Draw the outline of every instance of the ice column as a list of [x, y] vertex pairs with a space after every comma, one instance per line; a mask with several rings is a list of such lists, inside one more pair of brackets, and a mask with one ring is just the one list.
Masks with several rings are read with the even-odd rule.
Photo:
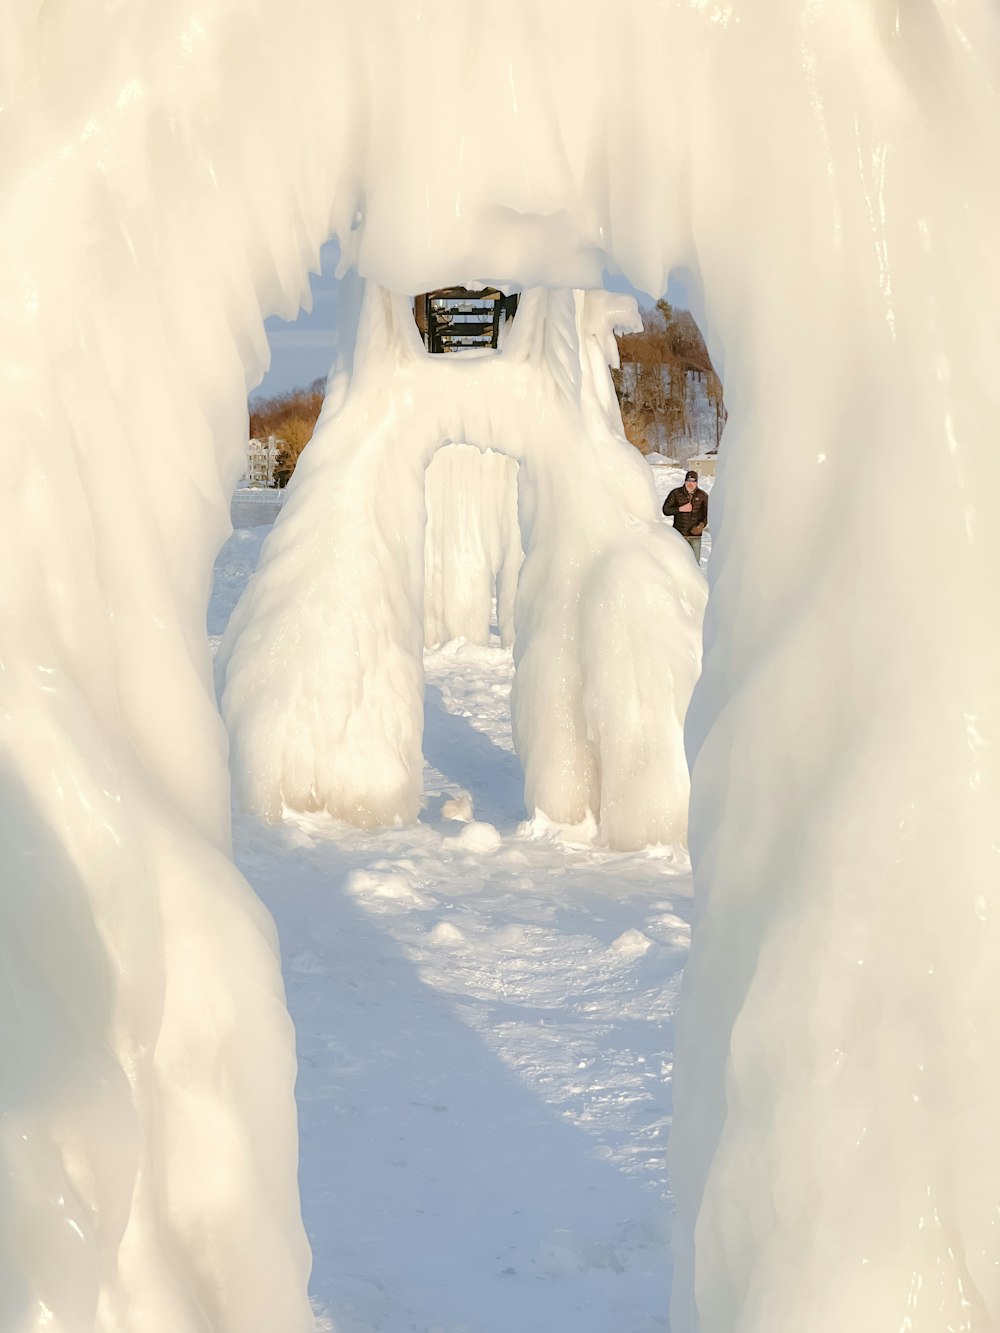
[[[298, 1205], [294, 1046], [272, 922], [231, 862], [226, 738], [213, 696], [204, 617], [214, 555], [228, 531], [228, 494], [241, 468], [248, 378], [259, 376], [266, 349], [261, 308], [295, 310], [308, 266], [328, 228], [323, 175], [294, 169], [303, 140], [285, 154], [279, 240], [241, 148], [247, 134], [271, 162], [263, 126], [275, 116], [247, 94], [260, 85], [256, 49], [287, 56], [283, 32], [258, 48], [260, 13], [246, 12], [243, 33], [225, 32], [224, 5], [199, 25], [176, 4], [47, 9], [14, 0], [0, 18], [0, 246], [7, 275], [0, 313], [1, 440], [6, 516], [0, 528], [0, 1187], [0, 1325], [6, 1332], [307, 1333], [314, 1321], [306, 1291], [310, 1259]], [[246, 110], [237, 124], [218, 110], [223, 91]]]
[[[728, 90], [724, 105], [693, 104], [692, 124], [715, 116], [717, 143], [740, 142], [727, 167], [744, 263], [711, 218], [718, 199], [703, 181], [691, 201], [712, 325], [725, 339], [730, 427], [713, 499], [714, 534], [705, 664], [689, 717], [697, 919], [681, 1009], [671, 1161], [679, 1212], [672, 1324], [675, 1333], [840, 1333], [847, 1329], [980, 1333], [1000, 1327], [1000, 1089], [996, 979], [1000, 973], [1000, 774], [997, 769], [1000, 529], [994, 514], [1000, 489], [996, 227], [1000, 221], [996, 8], [965, 4], [901, 9], [797, 7], [750, 7], [708, 46], [704, 86]], [[768, 98], [753, 93], [766, 52]]]

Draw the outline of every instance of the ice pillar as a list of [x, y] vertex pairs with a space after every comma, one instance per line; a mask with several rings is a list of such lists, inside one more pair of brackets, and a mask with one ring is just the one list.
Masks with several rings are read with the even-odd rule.
[[[856, 21], [806, 5], [794, 30], [781, 24], [782, 6], [756, 10], [707, 46], [706, 84], [731, 90], [715, 129], [743, 145], [729, 172], [745, 265], [709, 218], [708, 192], [692, 204], [712, 322], [724, 331], [731, 424], [713, 500], [714, 543], [704, 669], [689, 719], [697, 921], [682, 1002], [671, 1157], [679, 1214], [672, 1323], [675, 1333], [836, 1333], [848, 1329], [987, 1332], [1000, 1323], [1000, 1151], [998, 1147], [1000, 1014], [993, 993], [1000, 960], [997, 583], [1000, 576], [1000, 529], [991, 517], [1000, 485], [998, 347], [996, 22], [984, 6], [852, 7]], [[769, 52], [768, 99], [752, 96], [750, 53]]]
[[[218, 10], [199, 24], [174, 5], [47, 11], [15, 1], [0, 18], [0, 99], [5, 147], [0, 168], [0, 243], [9, 276], [0, 305], [1, 448], [7, 512], [0, 530], [0, 1089], [0, 1327], [11, 1333], [56, 1329], [84, 1333], [307, 1333], [314, 1323], [307, 1292], [310, 1258], [298, 1206], [294, 1047], [272, 922], [231, 862], [226, 740], [213, 695], [204, 617], [214, 555], [228, 531], [228, 495], [241, 467], [248, 386], [266, 352], [261, 306], [295, 310], [306, 264], [326, 234], [327, 217], [295, 182], [282, 189], [283, 232], [274, 245], [241, 155], [244, 134], [259, 142], [263, 109], [249, 96], [260, 13], [235, 40]], [[247, 109], [238, 127], [204, 106], [223, 88]]]

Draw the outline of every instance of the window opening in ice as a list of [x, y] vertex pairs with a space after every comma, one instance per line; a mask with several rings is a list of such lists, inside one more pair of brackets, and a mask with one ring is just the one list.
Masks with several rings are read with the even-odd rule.
[[499, 349], [506, 326], [514, 318], [519, 298], [517, 293], [509, 295], [490, 287], [476, 290], [458, 286], [450, 286], [418, 295], [414, 304], [414, 316], [426, 349], [433, 354], [478, 349]]

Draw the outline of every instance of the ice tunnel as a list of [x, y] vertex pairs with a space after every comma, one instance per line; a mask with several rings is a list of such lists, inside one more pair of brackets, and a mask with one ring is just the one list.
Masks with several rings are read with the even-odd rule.
[[[656, 294], [675, 265], [696, 274], [731, 413], [713, 506], [715, 537], [702, 673], [687, 721], [697, 918], [683, 1001], [671, 1154], [678, 1209], [672, 1323], [675, 1333], [838, 1333], [845, 1328], [982, 1333], [1000, 1324], [998, 1106], [997, 635], [991, 610], [999, 566], [997, 426], [1000, 16], [992, 0], [873, 0], [549, 1], [464, 10], [406, 0], [140, 0], [54, 6], [11, 0], [0, 15], [0, 249], [8, 261], [0, 318], [5, 477], [16, 498], [3, 529], [1, 891], [4, 992], [0, 1215], [0, 1326], [155, 1333], [294, 1333], [313, 1327], [295, 1176], [294, 1051], [270, 921], [230, 862], [226, 737], [215, 707], [203, 622], [212, 560], [226, 532], [228, 495], [240, 469], [247, 394], [267, 359], [262, 316], [296, 310], [321, 242], [335, 234], [348, 268], [386, 292], [425, 292], [450, 283], [551, 292], [599, 289], [605, 268]], [[455, 94], [476, 116], [415, 116], [426, 61], [451, 57]], [[405, 755], [386, 764], [386, 791], [400, 791]]]

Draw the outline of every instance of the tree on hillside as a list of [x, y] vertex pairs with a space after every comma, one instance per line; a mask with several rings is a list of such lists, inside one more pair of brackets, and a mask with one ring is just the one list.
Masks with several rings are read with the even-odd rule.
[[325, 381], [322, 377], [313, 381], [307, 388], [295, 389], [279, 395], [251, 402], [249, 410], [250, 437], [261, 440], [273, 435], [279, 443], [275, 475], [279, 486], [284, 486], [292, 474], [301, 453], [311, 438], [324, 399]]
[[[663, 448], [672, 449], [692, 434], [692, 379], [703, 383], [704, 398], [714, 411], [716, 450], [726, 418], [722, 384], [716, 373], [697, 323], [687, 310], [675, 310], [666, 300], [659, 300], [654, 307], [641, 310], [643, 326], [641, 333], [621, 335], [618, 340], [622, 367], [612, 373], [620, 404], [626, 437], [644, 454]], [[311, 438], [323, 401], [326, 381], [320, 377], [307, 386], [250, 403], [250, 438], [266, 439], [273, 434], [279, 445], [275, 474], [278, 486], [287, 485], [301, 454]]]
[[275, 476], [278, 487], [285, 487], [294, 471], [300, 455], [311, 439], [315, 423], [310, 423], [300, 417], [288, 419], [284, 427], [275, 467]]
[[715, 413], [715, 449], [719, 442], [726, 415], [721, 385], [696, 322], [689, 311], [675, 309], [663, 298], [654, 307], [641, 310], [643, 331], [618, 337], [621, 367], [613, 373], [627, 438], [645, 454], [665, 446], [669, 448], [692, 433], [692, 378], [704, 384], [704, 394]]

